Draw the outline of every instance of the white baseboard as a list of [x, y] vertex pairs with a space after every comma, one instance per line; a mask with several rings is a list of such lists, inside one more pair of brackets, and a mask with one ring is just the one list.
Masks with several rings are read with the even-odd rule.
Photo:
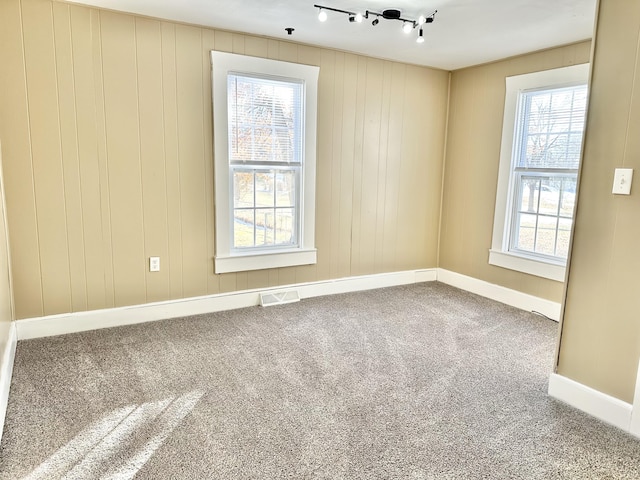
[[586, 413], [627, 432], [630, 432], [631, 420], [633, 407], [630, 404], [560, 375], [552, 373], [549, 380], [548, 394], [553, 397]]
[[8, 403], [10, 389], [17, 341], [15, 324], [13, 321], [10, 326], [9, 335], [5, 350], [3, 353], [0, 366], [0, 439], [1, 441]]
[[249, 290], [107, 309], [63, 314], [19, 320], [16, 322], [17, 340], [23, 340], [154, 321], [259, 305], [259, 293], [274, 293], [293, 288], [298, 291], [301, 299], [319, 296], [359, 291], [436, 280], [527, 311], [537, 311], [555, 320], [559, 320], [560, 304], [443, 269], [423, 269], [352, 277], [269, 288]]
[[437, 280], [441, 282], [497, 301], [527, 311], [536, 311], [556, 321], [560, 318], [561, 307], [560, 303], [555, 302], [537, 297], [521, 292], [464, 275], [444, 269], [437, 268]]
[[123, 307], [55, 315], [21, 320], [16, 321], [17, 339], [23, 340], [147, 322], [254, 306], [258, 305], [260, 293], [273, 293], [295, 288], [302, 299], [326, 295], [351, 292], [430, 281], [435, 281], [437, 276], [436, 269], [424, 269], [353, 277], [270, 288], [249, 290]]

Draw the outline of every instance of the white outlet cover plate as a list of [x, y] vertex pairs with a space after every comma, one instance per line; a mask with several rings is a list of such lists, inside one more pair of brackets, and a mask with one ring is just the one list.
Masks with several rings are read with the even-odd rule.
[[627, 168], [616, 168], [615, 170], [613, 187], [612, 192], [613, 194], [628, 195], [630, 194], [632, 182], [633, 174], [633, 169]]
[[150, 257], [149, 260], [149, 268], [150, 272], [156, 272], [160, 271], [160, 257]]

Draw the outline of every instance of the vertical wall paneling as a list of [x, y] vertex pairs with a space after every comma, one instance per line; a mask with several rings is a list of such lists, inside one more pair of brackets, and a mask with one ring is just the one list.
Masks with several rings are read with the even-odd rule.
[[58, 88], [56, 74], [56, 59], [52, 12], [52, 3], [39, 1], [22, 2], [25, 61], [27, 73], [27, 89], [31, 136], [31, 146], [34, 175], [36, 208], [40, 249], [40, 265], [43, 290], [44, 314], [52, 314], [71, 311], [69, 258], [63, 170], [61, 153], [60, 122], [58, 107]]
[[70, 23], [75, 116], [75, 120], [78, 161], [81, 214], [81, 223], [83, 244], [81, 251], [84, 255], [84, 272], [87, 309], [99, 309], [105, 307], [105, 256], [103, 252], [101, 198], [100, 193], [101, 188], [98, 155], [98, 141], [94, 81], [93, 54], [91, 24], [91, 12], [85, 8], [70, 6]]
[[[419, 157], [425, 162], [420, 164], [422, 181], [418, 180], [417, 189], [424, 194], [422, 201], [429, 205], [441, 205], [442, 174], [445, 163], [438, 159], [443, 156], [445, 132], [446, 128], [442, 120], [447, 118], [447, 96], [448, 86], [434, 80], [431, 76], [424, 75], [424, 71], [416, 70], [418, 84], [423, 86], [418, 91], [420, 113], [417, 123], [422, 126], [416, 142], [419, 152]], [[440, 209], [429, 209], [425, 211], [422, 235], [426, 238], [426, 248], [421, 249], [417, 258], [424, 265], [430, 265], [437, 262], [439, 229], [434, 229], [432, 225], [439, 225]], [[424, 131], [430, 131], [437, 140], [426, 142], [422, 141]]]
[[342, 180], [341, 176], [342, 172], [341, 164], [342, 156], [343, 132], [343, 112], [341, 107], [344, 101], [344, 80], [345, 58], [344, 53], [336, 52], [334, 60], [334, 76], [333, 80], [334, 84], [334, 105], [333, 114], [331, 118], [333, 143], [332, 145], [331, 160], [332, 165], [331, 172], [331, 197], [330, 210], [332, 213], [330, 227], [330, 256], [329, 273], [330, 277], [335, 278], [339, 275], [340, 249], [340, 236], [339, 236], [341, 212], [341, 193]]
[[244, 54], [245, 52], [245, 36], [241, 34], [239, 34], [233, 33], [232, 35], [231, 33], [232, 39], [232, 53], [240, 54]]
[[337, 232], [339, 248], [338, 255], [338, 277], [351, 276], [351, 260], [353, 248], [352, 239], [354, 184], [354, 172], [356, 125], [356, 97], [358, 86], [358, 69], [357, 56], [350, 54], [344, 54], [344, 64], [343, 103], [337, 109], [342, 116], [342, 142], [339, 163], [341, 181], [339, 194], [340, 198], [339, 221], [339, 228]]
[[370, 274], [375, 272], [375, 252], [377, 217], [378, 195], [385, 180], [379, 178], [379, 165], [381, 160], [380, 143], [382, 120], [382, 104], [385, 94], [383, 90], [383, 61], [375, 59], [367, 59], [366, 76], [364, 87], [364, 120], [362, 154], [361, 188], [360, 231], [360, 239], [358, 247], [359, 265], [362, 273]]
[[[424, 182], [423, 169], [426, 159], [419, 140], [422, 134], [421, 127], [415, 119], [419, 118], [421, 106], [415, 68], [408, 66], [406, 70], [405, 89], [402, 100], [404, 104], [403, 110], [407, 117], [415, 120], [403, 122], [403, 141], [401, 147], [401, 156], [398, 167], [400, 172], [400, 182], [402, 186], [399, 192], [397, 217], [398, 221], [398, 231], [396, 249], [396, 264], [401, 266], [401, 269], [406, 269], [408, 265], [413, 264], [414, 254], [420, 255], [420, 249], [415, 247], [413, 238], [423, 238], [423, 216], [426, 212], [414, 208], [423, 201], [424, 191], [420, 184]], [[412, 160], [419, 157], [420, 161], [412, 162]]]
[[356, 100], [355, 109], [355, 132], [353, 161], [352, 206], [353, 210], [352, 214], [351, 237], [351, 256], [350, 260], [351, 268], [351, 275], [363, 275], [365, 271], [360, 264], [361, 258], [360, 246], [361, 240], [362, 206], [362, 181], [363, 159], [364, 123], [365, 121], [364, 116], [366, 98], [367, 59], [363, 57], [357, 57], [357, 75], [355, 96]]
[[[404, 105], [404, 101], [394, 96], [393, 102], [390, 104], [388, 118], [389, 122], [388, 141], [388, 152], [387, 156], [389, 166], [386, 171], [387, 184], [385, 189], [384, 208], [385, 227], [381, 238], [382, 244], [382, 269], [388, 271], [394, 269], [396, 258], [396, 248], [398, 236], [398, 204], [401, 187], [400, 182], [400, 161], [402, 157]], [[391, 92], [401, 92], [405, 91], [406, 73], [406, 65], [394, 64], [392, 68]]]
[[179, 151], [183, 273], [183, 293], [186, 297], [207, 294], [207, 276], [206, 207], [205, 174], [204, 161], [203, 86], [201, 29], [189, 26], [177, 25], [176, 30], [176, 56], [178, 119], [178, 147]]
[[[436, 266], [432, 237], [437, 234], [440, 188], [430, 181], [441, 172], [444, 114], [426, 112], [425, 105], [439, 105], [446, 99], [447, 73], [284, 41], [156, 20], [48, 0], [6, 0], [0, 3], [0, 60], [10, 74], [0, 77], [0, 136], [3, 142], [9, 227], [11, 237], [17, 318], [24, 318], [210, 294], [375, 273]], [[214, 275], [212, 262], [215, 254], [213, 145], [210, 58], [211, 49], [320, 66], [318, 125], [316, 223], [317, 265]], [[161, 272], [148, 272], [148, 256], [161, 256]]]
[[[146, 280], [146, 302], [159, 301], [169, 297], [169, 266], [166, 184], [164, 143], [161, 141], [164, 129], [162, 94], [162, 56], [161, 27], [160, 22], [136, 17], [136, 52], [138, 95], [141, 177], [142, 202], [143, 206], [144, 256], [143, 260]], [[150, 272], [148, 262], [149, 256], [160, 256], [160, 272]]]
[[60, 128], [66, 220], [68, 243], [67, 250], [75, 253], [69, 256], [69, 264], [71, 295], [71, 311], [84, 311], [88, 307], [86, 283], [86, 273], [81, 188], [76, 114], [73, 55], [71, 32], [70, 6], [56, 2], [53, 6], [53, 16], [56, 56], [56, 68], [58, 91], [59, 122]]
[[136, 69], [136, 26], [134, 17], [106, 12], [102, 12], [101, 17], [104, 93], [110, 207], [111, 211], [111, 229], [114, 269], [114, 290], [115, 302], [117, 306], [139, 303], [146, 298], [146, 269], [144, 245], [144, 223], [140, 147], [139, 93]]
[[238, 272], [236, 275], [236, 289], [239, 290], [245, 290], [249, 288], [248, 272]]
[[288, 42], [279, 42], [278, 59], [282, 61], [291, 62], [298, 62], [298, 45]]
[[107, 142], [106, 103], [104, 85], [104, 74], [102, 48], [102, 28], [101, 24], [102, 16], [100, 11], [91, 9], [90, 26], [92, 35], [93, 65], [95, 70], [93, 76], [97, 126], [96, 125], [99, 174], [99, 183], [101, 216], [102, 226], [101, 230], [102, 238], [102, 254], [104, 258], [105, 266], [103, 273], [105, 280], [105, 307], [112, 307], [116, 305], [115, 292], [114, 257], [112, 235], [112, 210], [110, 202], [110, 189], [109, 166], [107, 154]]
[[272, 39], [268, 39], [268, 58], [278, 60], [279, 58], [279, 48], [280, 42], [276, 40]]
[[21, 4], [17, 1], [1, 1], [0, 6], [0, 49], [2, 49], [2, 68], [6, 71], [11, 71], [11, 75], [0, 75], [0, 113], [0, 139], [2, 143], [3, 169], [6, 180], [5, 185], [8, 227], [12, 254], [12, 264], [14, 288], [15, 313], [18, 318], [41, 316], [44, 312], [41, 273], [39, 238], [37, 221], [34, 176], [31, 149], [31, 138], [24, 57]]
[[377, 177], [378, 191], [377, 191], [375, 211], [376, 211], [375, 221], [374, 244], [374, 271], [379, 272], [386, 271], [383, 266], [383, 244], [385, 224], [392, 219], [386, 217], [385, 204], [386, 192], [388, 185], [387, 169], [389, 149], [388, 150], [390, 117], [390, 109], [392, 94], [391, 86], [392, 74], [392, 64], [384, 61], [382, 75], [382, 87], [381, 110], [379, 125], [378, 146], [379, 158], [378, 162]]
[[263, 38], [253, 37], [247, 37], [245, 40], [245, 54], [251, 56], [257, 57], [261, 57], [265, 58], [268, 54], [268, 43], [267, 39]]
[[226, 292], [230, 292], [238, 290], [236, 284], [236, 273], [227, 273], [219, 275], [220, 292], [222, 293]]
[[215, 45], [216, 50], [220, 51], [229, 52], [233, 52], [233, 36], [230, 32], [220, 31], [215, 31], [214, 35]]
[[331, 232], [331, 185], [332, 155], [334, 138], [332, 124], [334, 105], [334, 96], [335, 52], [323, 49], [320, 60], [320, 73], [318, 85], [318, 130], [317, 137], [322, 140], [318, 142], [317, 148], [316, 171], [316, 184], [325, 187], [316, 189], [316, 246], [318, 253], [317, 275], [319, 279], [326, 279], [330, 277], [330, 272], [331, 244], [330, 240]]
[[178, 147], [178, 129], [176, 63], [176, 38], [175, 25], [167, 22], [161, 22], [162, 84], [163, 134], [166, 194], [167, 235], [168, 239], [168, 261], [164, 263], [168, 266], [169, 284], [169, 299], [183, 298], [182, 280], [183, 276], [181, 219], [180, 170]]

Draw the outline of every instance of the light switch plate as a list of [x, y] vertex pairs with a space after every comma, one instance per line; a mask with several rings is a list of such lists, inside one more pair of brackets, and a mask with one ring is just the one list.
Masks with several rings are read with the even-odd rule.
[[631, 190], [632, 181], [633, 175], [633, 169], [627, 168], [616, 168], [615, 170], [613, 187], [612, 192], [614, 194], [625, 195], [629, 195]]

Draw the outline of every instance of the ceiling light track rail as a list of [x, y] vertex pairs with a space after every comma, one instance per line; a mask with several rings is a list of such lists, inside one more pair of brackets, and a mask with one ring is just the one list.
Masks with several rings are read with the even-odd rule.
[[396, 9], [386, 9], [381, 12], [374, 11], [366, 9], [364, 14], [357, 12], [315, 4], [314, 7], [319, 9], [318, 19], [322, 22], [326, 21], [328, 17], [327, 12], [335, 12], [347, 15], [350, 23], [360, 23], [365, 19], [373, 17], [372, 26], [378, 25], [380, 18], [388, 20], [396, 20], [402, 22], [402, 28], [404, 32], [408, 34], [413, 30], [419, 27], [419, 35], [416, 41], [419, 43], [424, 43], [423, 29], [423, 25], [429, 23], [433, 23], [437, 10], [428, 16], [422, 15], [417, 19], [403, 17], [401, 11]]

